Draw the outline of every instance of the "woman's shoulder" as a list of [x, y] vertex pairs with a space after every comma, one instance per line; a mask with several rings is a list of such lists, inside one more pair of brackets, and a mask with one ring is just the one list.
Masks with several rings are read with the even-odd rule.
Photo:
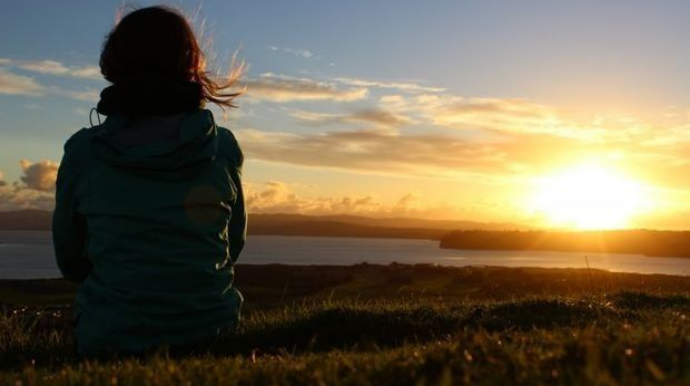
[[69, 137], [65, 143], [64, 148], [65, 152], [70, 151], [78, 150], [88, 145], [93, 137], [102, 131], [102, 125], [99, 125], [88, 128], [85, 127], [80, 129], [75, 132]]
[[84, 165], [89, 164], [92, 158], [91, 143], [91, 139], [102, 131], [101, 125], [91, 127], [87, 128], [85, 127], [78, 130], [68, 138], [63, 147], [65, 160], [70, 160], [72, 164], [78, 163]]
[[237, 139], [230, 129], [218, 126], [219, 146], [219, 150], [222, 154], [231, 159], [235, 160], [235, 162], [240, 168], [243, 164], [244, 160], [244, 155], [242, 150]]

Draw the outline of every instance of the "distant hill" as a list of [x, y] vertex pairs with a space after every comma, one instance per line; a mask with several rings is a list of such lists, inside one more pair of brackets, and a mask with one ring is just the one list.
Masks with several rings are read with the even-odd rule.
[[19, 211], [0, 212], [0, 230], [22, 230], [26, 231], [31, 230], [50, 230], [52, 223], [52, 212], [39, 210], [23, 210]]
[[525, 230], [533, 228], [511, 223], [487, 223], [470, 221], [452, 220], [434, 220], [407, 218], [403, 217], [383, 218], [374, 218], [361, 216], [347, 215], [331, 215], [313, 216], [297, 214], [260, 214], [254, 213], [250, 215], [250, 227], [256, 224], [258, 230], [265, 227], [288, 225], [299, 223], [336, 223], [367, 226], [372, 227], [416, 229], [453, 230]]
[[270, 219], [264, 218], [257, 220], [250, 216], [248, 231], [249, 235], [274, 235], [307, 236], [350, 237], [385, 238], [424, 239], [440, 240], [448, 231], [441, 229], [409, 228], [380, 227], [333, 221], [329, 221], [314, 219], [274, 222]]
[[[311, 216], [296, 214], [250, 214], [248, 233], [258, 235], [284, 235], [352, 237], [399, 238], [430, 239], [440, 240], [448, 231], [460, 229], [487, 230], [500, 230], [527, 229], [514, 224], [488, 223], [464, 221], [429, 220], [406, 218], [371, 218], [359, 216], [340, 215], [328, 216]], [[32, 210], [9, 212], [0, 212], [0, 230], [50, 230], [52, 213], [48, 211]]]
[[639, 254], [650, 256], [690, 257], [690, 232], [686, 231], [623, 230], [603, 231], [562, 232], [554, 231], [477, 231], [459, 231], [451, 232], [441, 238], [440, 247], [451, 249], [484, 250], [517, 250], [604, 253]]

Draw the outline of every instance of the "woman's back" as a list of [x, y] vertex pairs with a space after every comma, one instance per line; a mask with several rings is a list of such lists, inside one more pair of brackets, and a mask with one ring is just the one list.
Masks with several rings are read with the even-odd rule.
[[[217, 328], [234, 326], [237, 322], [242, 296], [232, 287], [233, 273], [232, 262], [243, 246], [246, 221], [241, 193], [240, 176], [242, 154], [231, 132], [216, 127], [209, 111], [199, 110], [179, 116], [178, 120], [108, 118], [103, 125], [80, 131], [67, 142], [58, 184], [58, 193], [63, 203], [73, 202], [73, 210], [84, 224], [85, 254], [91, 259], [92, 269], [80, 287], [77, 298], [77, 337], [82, 353], [96, 353], [102, 348], [119, 351], [129, 351], [157, 345], [182, 343], [194, 338], [195, 334], [209, 336]], [[69, 214], [61, 215], [57, 208], [55, 220], [56, 241], [63, 238], [60, 230], [70, 228], [61, 219], [69, 219]], [[151, 138], [141, 143], [131, 139], [131, 129]], [[69, 267], [58, 254], [58, 261], [68, 276]], [[177, 138], [164, 135], [178, 130]]]
[[242, 296], [233, 286], [233, 266], [245, 243], [246, 219], [241, 181], [242, 153], [232, 133], [215, 125], [212, 113], [202, 107], [206, 101], [233, 108], [232, 99], [239, 94], [227, 92], [238, 75], [230, 76], [221, 84], [206, 75], [203, 55], [187, 21], [176, 11], [162, 7], [151, 7], [132, 12], [120, 21], [107, 38], [101, 57], [101, 73], [113, 84], [102, 91], [98, 111], [108, 117], [103, 124], [79, 131], [68, 140], [58, 174], [53, 230], [57, 263], [66, 278], [80, 283], [76, 301], [76, 334], [79, 351], [86, 355], [114, 352], [134, 352], [155, 346], [184, 344], [215, 335], [220, 330], [238, 325]]

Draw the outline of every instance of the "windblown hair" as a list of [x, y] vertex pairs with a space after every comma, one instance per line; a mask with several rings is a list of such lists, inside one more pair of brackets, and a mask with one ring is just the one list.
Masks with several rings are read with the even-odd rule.
[[230, 91], [244, 72], [244, 65], [235, 66], [234, 59], [227, 76], [212, 77], [206, 70], [206, 59], [191, 25], [183, 14], [172, 8], [164, 6], [154, 6], [135, 10], [125, 15], [108, 34], [104, 43], [100, 58], [100, 67], [102, 75], [113, 84], [132, 82], [148, 78], [157, 78], [165, 81], [190, 82], [198, 83], [202, 90], [202, 101], [214, 103], [221, 107], [236, 107], [233, 103], [234, 98], [240, 95], [242, 91]]

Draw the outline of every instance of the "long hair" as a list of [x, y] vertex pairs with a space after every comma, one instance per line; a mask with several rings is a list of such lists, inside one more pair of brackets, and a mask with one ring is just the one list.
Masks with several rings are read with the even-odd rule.
[[243, 92], [231, 90], [243, 73], [245, 68], [243, 64], [236, 66], [234, 58], [227, 76], [212, 77], [206, 70], [206, 59], [191, 25], [179, 11], [165, 6], [153, 6], [135, 10], [125, 15], [108, 34], [104, 43], [99, 62], [102, 75], [107, 80], [114, 84], [152, 77], [171, 81], [194, 82], [201, 86], [203, 101], [214, 103], [221, 107], [236, 107], [232, 101]]

